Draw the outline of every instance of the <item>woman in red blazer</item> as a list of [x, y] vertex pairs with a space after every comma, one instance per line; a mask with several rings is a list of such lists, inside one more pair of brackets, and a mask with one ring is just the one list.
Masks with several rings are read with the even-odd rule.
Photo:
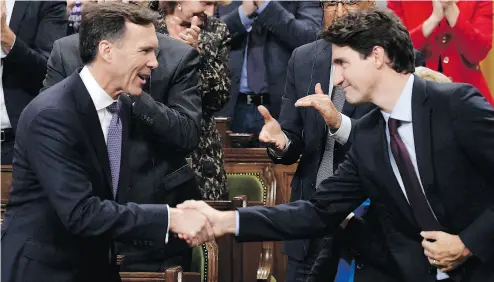
[[493, 1], [449, 1], [445, 0], [419, 1], [396, 0], [388, 2], [387, 6], [399, 16], [409, 31], [415, 48], [421, 51], [425, 55], [427, 67], [442, 72], [455, 82], [469, 83], [477, 88], [494, 107], [494, 100], [479, 66], [480, 61], [486, 57], [492, 46], [493, 24]]

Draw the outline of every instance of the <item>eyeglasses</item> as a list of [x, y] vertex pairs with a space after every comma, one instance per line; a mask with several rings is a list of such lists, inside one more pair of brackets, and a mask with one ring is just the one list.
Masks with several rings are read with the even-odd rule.
[[341, 3], [342, 5], [347, 6], [358, 5], [359, 3], [359, 1], [351, 0], [341, 0], [333, 1], [325, 0], [321, 0], [321, 6], [325, 9], [335, 9], [337, 5]]

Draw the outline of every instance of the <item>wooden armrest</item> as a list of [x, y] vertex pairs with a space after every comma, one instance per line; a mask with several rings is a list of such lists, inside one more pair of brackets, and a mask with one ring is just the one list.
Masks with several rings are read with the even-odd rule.
[[271, 278], [272, 274], [273, 264], [273, 250], [274, 246], [273, 242], [263, 242], [262, 245], [262, 251], [260, 256], [259, 267], [257, 273], [257, 281], [260, 282], [269, 282]]
[[181, 266], [176, 266], [165, 269], [165, 272], [120, 272], [120, 275], [122, 282], [200, 282], [200, 273], [187, 272], [183, 272]]
[[217, 243], [214, 241], [210, 241], [212, 242], [207, 242], [206, 241], [205, 246], [207, 250], [206, 267], [206, 274], [205, 272], [206, 280], [208, 282], [218, 282], [218, 258], [219, 252]]

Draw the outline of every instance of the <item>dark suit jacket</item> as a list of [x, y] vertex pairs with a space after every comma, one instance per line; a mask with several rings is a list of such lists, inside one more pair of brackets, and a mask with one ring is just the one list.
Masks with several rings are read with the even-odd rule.
[[[173, 206], [186, 200], [201, 198], [195, 179], [195, 174], [186, 162], [186, 156], [197, 147], [200, 135], [201, 100], [198, 94], [199, 76], [198, 70], [199, 60], [198, 54], [194, 49], [183, 43], [162, 34], [157, 34], [159, 43], [157, 58], [159, 66], [152, 71], [150, 82], [144, 87], [147, 92], [138, 97], [133, 97], [132, 116], [128, 158], [129, 166], [125, 176], [129, 178], [129, 186], [125, 189], [119, 190], [118, 199], [120, 203], [132, 202], [146, 204], [168, 204]], [[71, 74], [82, 65], [79, 55], [79, 36], [75, 34], [56, 41], [51, 55], [48, 62], [48, 72], [46, 78], [43, 82], [45, 89], [60, 81]], [[188, 248], [187, 244], [181, 239], [167, 245], [165, 251], [152, 256], [156, 258], [170, 256]], [[146, 246], [137, 242], [138, 249], [142, 249]], [[150, 255], [146, 259], [153, 259]]]
[[[326, 93], [329, 87], [332, 52], [330, 43], [321, 39], [295, 49], [288, 64], [285, 90], [282, 99], [282, 108], [279, 120], [281, 127], [291, 142], [282, 158], [277, 158], [268, 149], [268, 154], [274, 163], [289, 165], [295, 163], [300, 159], [298, 167], [291, 184], [291, 201], [302, 200], [308, 200], [315, 192], [315, 185], [318, 168], [323, 154], [327, 131], [327, 127], [320, 113], [313, 108], [298, 108], [294, 105], [297, 100], [305, 96], [313, 94], [316, 83], [321, 83], [322, 88]], [[309, 239], [285, 242], [284, 252], [290, 257], [300, 261], [305, 259], [309, 245]], [[376, 106], [367, 104], [356, 107], [345, 102], [342, 113], [351, 118], [353, 127], [357, 120]], [[343, 146], [336, 142], [334, 152], [334, 170], [342, 162], [346, 153], [351, 145], [351, 139]]]
[[[466, 84], [444, 84], [421, 80], [416, 77], [413, 88], [412, 101], [412, 113], [416, 154], [422, 184], [429, 202], [445, 232], [459, 235], [464, 243], [475, 255], [462, 266], [449, 274], [455, 278], [462, 278], [466, 281], [489, 281], [494, 279], [494, 179], [492, 172], [494, 168], [494, 110], [476, 89]], [[324, 181], [310, 201], [300, 201], [275, 207], [259, 207], [240, 209], [240, 240], [283, 240], [319, 236], [334, 229], [352, 211], [364, 200], [369, 197], [378, 215], [386, 244], [397, 264], [404, 281], [435, 281], [436, 269], [431, 266], [424, 255], [421, 243], [420, 229], [414, 221], [412, 212], [394, 175], [389, 160], [385, 130], [385, 122], [378, 108], [361, 119], [355, 128], [353, 144], [345, 160], [340, 166], [335, 176]]]
[[9, 119], [13, 129], [16, 129], [19, 117], [24, 108], [38, 93], [45, 75], [47, 62], [54, 41], [66, 35], [67, 22], [66, 17], [66, 1], [15, 1], [9, 26], [16, 36], [15, 42], [12, 49], [9, 53], [2, 61], [4, 67], [2, 80], [6, 106]]
[[[2, 281], [120, 281], [113, 254], [109, 256], [113, 240], [128, 241], [138, 239], [157, 246], [164, 246], [168, 222], [168, 212], [165, 205], [138, 205], [134, 204], [120, 205], [113, 201], [110, 169], [107, 150], [97, 113], [93, 102], [78, 73], [74, 74], [38, 96], [26, 107], [19, 121], [13, 162], [13, 186], [10, 193], [2, 229]], [[125, 156], [130, 114], [130, 102], [124, 100], [122, 113], [123, 127], [123, 152]], [[120, 177], [119, 190], [124, 189], [128, 184]], [[121, 174], [125, 173], [126, 161], [122, 155]]]
[[[271, 95], [271, 104], [270, 109], [276, 118], [280, 111], [281, 100], [284, 90], [287, 63], [293, 50], [300, 46], [315, 40], [318, 32], [321, 30], [322, 18], [322, 10], [319, 1], [271, 1], [256, 21], [262, 23], [268, 31], [265, 46], [264, 56], [267, 75], [268, 90]], [[218, 115], [227, 116], [233, 116], [234, 107], [236, 103], [240, 85], [240, 78], [248, 34], [245, 29], [238, 14], [238, 8], [242, 2], [240, 1], [233, 1], [229, 6], [219, 6], [217, 14], [227, 25], [232, 38], [232, 50], [231, 61], [232, 83], [231, 91], [232, 95], [230, 101]]]

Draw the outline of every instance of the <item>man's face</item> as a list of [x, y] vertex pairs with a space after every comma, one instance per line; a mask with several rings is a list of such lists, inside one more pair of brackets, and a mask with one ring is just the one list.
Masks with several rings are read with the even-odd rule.
[[361, 0], [363, 1], [353, 0], [333, 0], [335, 1], [324, 0], [320, 1], [324, 11], [324, 27], [327, 28], [332, 24], [334, 20], [347, 14], [347, 13], [365, 9], [372, 7], [375, 1], [369, 1]]
[[372, 55], [365, 59], [364, 60], [360, 54], [349, 47], [342, 47], [332, 44], [332, 50], [333, 62], [335, 66], [334, 76], [333, 77], [335, 86], [340, 85], [346, 93], [346, 100], [352, 104], [359, 104], [369, 102], [371, 102], [371, 97], [377, 81], [377, 70]]
[[143, 26], [127, 22], [125, 32], [123, 37], [112, 44], [110, 64], [109, 69], [115, 80], [118, 89], [131, 95], [140, 95], [144, 84], [151, 74], [151, 70], [158, 66], [155, 52], [158, 47], [158, 41], [153, 24]]

